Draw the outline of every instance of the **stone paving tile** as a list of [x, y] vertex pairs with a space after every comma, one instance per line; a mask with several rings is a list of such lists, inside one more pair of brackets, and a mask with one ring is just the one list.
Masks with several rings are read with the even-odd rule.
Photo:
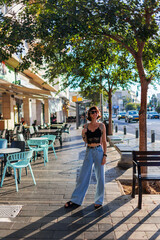
[[157, 224], [150, 224], [145, 223], [143, 224], [127, 224], [129, 230], [131, 231], [133, 228], [135, 232], [135, 230], [142, 231], [146, 231], [144, 232], [149, 231], [155, 231], [155, 233], [158, 229], [159, 228], [155, 225]]
[[[149, 218], [145, 219], [145, 223], [156, 224], [160, 224], [160, 216], [158, 217], [149, 216], [147, 217]], [[140, 221], [144, 221], [144, 218], [143, 217], [139, 217]]]
[[14, 224], [13, 222], [0, 222], [0, 232], [2, 228], [4, 230], [11, 229], [12, 229], [12, 228]]
[[155, 232], [153, 231], [149, 231], [151, 232], [146, 232], [146, 234], [148, 238], [148, 239], [153, 240], [151, 239], [156, 240], [160, 240], [160, 231]]
[[53, 222], [57, 222], [57, 218], [55, 217], [42, 217], [44, 218], [40, 217], [31, 217], [30, 222], [31, 224], [37, 222], [44, 223]]
[[100, 232], [94, 233], [86, 232], [88, 233], [84, 233], [84, 239], [90, 240], [95, 239], [110, 240], [115, 240], [115, 238], [114, 233], [106, 233]]
[[[98, 228], [100, 232], [106, 232], [110, 230], [113, 231], [113, 226], [110, 224], [104, 223], [100, 223], [99, 225], [98, 223]], [[125, 228], [125, 230], [129, 230], [128, 229], [126, 225], [124, 227], [124, 225], [120, 227], [124, 228], [123, 227]]]
[[134, 217], [126, 218], [126, 219], [122, 217], [112, 217], [112, 221], [114, 225], [120, 225], [122, 223], [126, 223], [124, 224], [130, 223], [134, 223], [138, 224], [140, 221], [138, 217]]
[[136, 232], [126, 231], [128, 232], [124, 231], [117, 231], [115, 232], [116, 238], [116, 239], [123, 240], [139, 240], [148, 239], [148, 238], [145, 232], [141, 232], [137, 231]]
[[[148, 215], [149, 215], [149, 211], [148, 211], [144, 209], [140, 209], [142, 210], [138, 210], [134, 213], [134, 217], [144, 217]], [[122, 213], [124, 217], [128, 216], [129, 212], [127, 211], [123, 211]]]
[[1, 229], [0, 232], [0, 239], [5, 239], [6, 236], [8, 236], [8, 234], [13, 234], [14, 232], [14, 230], [6, 229], [8, 230], [4, 229]]
[[53, 239], [63, 239], [72, 240], [76, 239], [77, 240], [81, 239], [79, 240], [85, 239], [84, 237], [84, 233], [82, 233], [79, 231], [80, 232], [76, 231], [55, 231], [53, 237]]
[[119, 211], [115, 211], [110, 214], [112, 218], [113, 217], [124, 217], [123, 212]]
[[22, 228], [27, 230], [28, 229], [37, 230], [35, 229], [40, 229], [41, 225], [41, 223], [39, 222], [33, 224], [27, 223], [16, 222], [16, 224], [15, 222], [11, 228], [13, 230], [17, 230], [22, 229]]

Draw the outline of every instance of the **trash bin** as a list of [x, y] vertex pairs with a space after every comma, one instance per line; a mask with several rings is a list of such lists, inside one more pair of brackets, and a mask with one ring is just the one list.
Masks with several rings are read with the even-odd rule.
[[103, 123], [105, 124], [106, 130], [106, 136], [108, 136], [109, 128], [109, 122], [106, 120], [104, 120]]
[[[104, 120], [103, 123], [105, 124], [106, 130], [106, 136], [110, 135], [109, 134], [109, 121], [108, 120]], [[113, 133], [114, 125], [114, 121], [112, 119], [112, 135]]]

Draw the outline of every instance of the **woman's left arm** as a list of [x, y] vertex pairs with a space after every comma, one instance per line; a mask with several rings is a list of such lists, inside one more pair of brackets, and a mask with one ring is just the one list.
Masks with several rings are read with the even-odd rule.
[[103, 128], [102, 141], [103, 152], [104, 151], [103, 159], [101, 164], [104, 165], [106, 162], [107, 152], [107, 148], [106, 133], [106, 128], [104, 124], [102, 122], [103, 126], [102, 124]]

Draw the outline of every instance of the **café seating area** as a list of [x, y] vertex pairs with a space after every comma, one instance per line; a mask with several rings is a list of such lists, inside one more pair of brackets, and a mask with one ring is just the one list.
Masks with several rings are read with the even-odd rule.
[[[42, 157], [45, 167], [48, 161], [48, 151], [53, 152], [55, 160], [57, 157], [55, 147], [57, 143], [56, 139], [59, 140], [60, 147], [62, 147], [62, 134], [69, 134], [70, 129], [71, 125], [64, 123], [51, 124], [53, 125], [46, 124], [42, 126], [29, 126], [17, 125], [13, 130], [9, 130], [5, 129], [0, 132], [0, 148], [1, 170], [1, 181], [0, 186], [5, 188], [5, 178], [13, 175], [15, 180], [16, 187], [16, 191], [18, 191], [18, 184], [20, 184], [21, 176], [21, 172], [24, 167], [27, 176], [27, 168], [29, 168], [31, 174], [33, 179], [34, 184], [36, 184], [33, 171], [31, 166], [33, 161], [35, 162], [38, 156]], [[13, 169], [13, 174], [12, 172]]]

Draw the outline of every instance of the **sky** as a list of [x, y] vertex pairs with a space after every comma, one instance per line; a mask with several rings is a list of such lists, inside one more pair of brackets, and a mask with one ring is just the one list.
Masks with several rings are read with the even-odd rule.
[[[157, 89], [155, 89], [150, 83], [148, 90], [148, 103], [149, 101], [149, 100], [154, 93], [157, 97], [157, 93], [160, 93], [160, 84], [158, 85], [157, 83], [156, 86]], [[141, 89], [139, 86], [138, 91], [138, 99], [140, 100], [141, 95], [140, 90]], [[132, 89], [133, 91], [137, 92], [137, 86], [133, 86]]]
[[157, 90], [154, 89], [153, 86], [150, 85], [148, 91], [148, 96], [150, 96], [150, 97], [154, 94], [160, 93], [160, 85], [157, 85]]

